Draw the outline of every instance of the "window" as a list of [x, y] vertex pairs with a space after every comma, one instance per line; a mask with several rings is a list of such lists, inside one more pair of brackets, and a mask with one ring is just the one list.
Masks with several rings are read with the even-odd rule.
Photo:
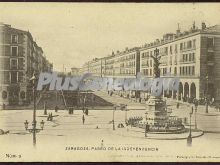
[[25, 92], [23, 91], [21, 91], [20, 94], [21, 99], [25, 99]]
[[196, 48], [196, 39], [193, 40], [193, 46], [192, 44], [193, 48]]
[[214, 67], [212, 66], [208, 66], [208, 75], [209, 75], [213, 76], [214, 74]]
[[17, 83], [17, 77], [18, 79], [17, 75], [17, 72], [11, 72], [11, 83]]
[[10, 68], [13, 69], [17, 69], [17, 63], [18, 63], [17, 59], [11, 59], [10, 64]]
[[196, 60], [195, 59], [195, 53], [192, 53], [192, 61]]
[[180, 50], [184, 49], [183, 48], [183, 43], [180, 43]]
[[165, 55], [169, 54], [168, 53], [168, 47], [166, 47], [164, 48], [165, 52]]
[[193, 48], [192, 47], [192, 41], [191, 40], [187, 42], [187, 49]]
[[179, 68], [180, 74], [181, 76], [182, 74], [182, 67]]
[[3, 91], [2, 94], [2, 98], [5, 99], [7, 98], [7, 91]]
[[176, 45], [175, 43], [175, 53], [178, 53], [177, 43]]
[[195, 68], [196, 67], [192, 66], [192, 75], [196, 74], [195, 73]]
[[188, 61], [188, 54], [186, 54], [185, 61]]
[[18, 47], [16, 46], [12, 46], [11, 49], [11, 55], [13, 56], [17, 56], [18, 54]]
[[172, 46], [170, 46], [170, 54], [172, 54]]
[[174, 75], [178, 74], [177, 73], [177, 68], [175, 66], [174, 71]]
[[208, 38], [207, 41], [207, 47], [209, 48], [213, 48], [214, 44], [214, 38]]
[[16, 35], [12, 35], [11, 38], [11, 42], [14, 43], [18, 43], [18, 36]]
[[191, 53], [189, 53], [189, 61], [191, 61]]

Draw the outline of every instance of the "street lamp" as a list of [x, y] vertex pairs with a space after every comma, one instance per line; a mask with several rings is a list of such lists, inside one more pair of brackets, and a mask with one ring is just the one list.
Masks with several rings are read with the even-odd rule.
[[41, 129], [37, 129], [36, 126], [37, 126], [36, 115], [36, 84], [37, 86], [36, 81], [37, 81], [36, 74], [36, 73], [34, 73], [32, 79], [31, 77], [30, 81], [32, 85], [33, 91], [33, 99], [34, 103], [33, 116], [32, 128], [28, 129], [28, 125], [29, 123], [26, 119], [25, 123], [24, 121], [25, 129], [31, 133], [33, 133], [33, 145], [35, 148], [36, 144], [36, 133], [40, 132], [40, 130], [43, 130], [44, 125], [44, 121], [42, 120], [40, 124]]
[[[34, 131], [34, 129], [32, 128], [28, 129], [29, 122], [27, 120], [24, 122], [25, 128], [25, 129], [31, 133], [35, 132]], [[40, 123], [40, 129], [36, 128], [35, 129], [36, 133], [40, 132], [40, 130], [43, 130], [45, 122], [42, 120]], [[35, 123], [33, 122], [32, 121], [32, 126], [34, 126], [35, 125], [36, 127], [36, 121]]]
[[209, 78], [207, 73], [206, 80], [206, 113], [208, 113], [208, 82]]
[[192, 108], [192, 112], [190, 112], [190, 130], [189, 135], [187, 139], [187, 145], [190, 146], [192, 145], [192, 141], [191, 128], [191, 119], [193, 111], [193, 106]]
[[149, 125], [147, 123], [145, 126], [145, 137], [147, 137], [147, 133], [149, 130]]
[[196, 116], [197, 112], [197, 107], [198, 105], [196, 101], [195, 106], [195, 129], [197, 129], [197, 118]]
[[117, 105], [114, 105], [113, 114], [113, 121], [112, 119], [113, 126], [113, 130], [115, 130], [115, 125], [114, 118], [114, 114], [117, 107]]

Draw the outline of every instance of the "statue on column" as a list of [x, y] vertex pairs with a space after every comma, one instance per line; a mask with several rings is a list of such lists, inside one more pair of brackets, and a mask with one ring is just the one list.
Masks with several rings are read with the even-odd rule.
[[159, 67], [161, 63], [160, 64], [161, 55], [159, 55], [159, 50], [157, 47], [154, 51], [154, 55], [149, 56], [153, 59], [154, 62], [153, 67], [154, 65], [153, 70], [154, 78], [159, 78], [160, 76], [160, 71]]

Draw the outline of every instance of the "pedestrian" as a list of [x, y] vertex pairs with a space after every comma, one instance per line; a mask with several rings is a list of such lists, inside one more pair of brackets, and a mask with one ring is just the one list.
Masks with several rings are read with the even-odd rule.
[[83, 126], [85, 122], [85, 118], [83, 114], [82, 118]]
[[180, 106], [179, 101], [176, 106], [177, 108], [178, 110], [179, 108], [179, 104]]
[[85, 110], [85, 114], [88, 115], [89, 111], [87, 107]]
[[55, 112], [58, 112], [58, 108], [59, 109], [57, 105], [55, 107]]
[[50, 121], [54, 120], [53, 119], [53, 116], [51, 111]]

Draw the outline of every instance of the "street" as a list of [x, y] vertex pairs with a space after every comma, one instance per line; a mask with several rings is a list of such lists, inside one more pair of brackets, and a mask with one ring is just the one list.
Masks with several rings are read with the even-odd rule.
[[[218, 150], [220, 135], [220, 129], [219, 125], [220, 119], [220, 113], [210, 112], [210, 116], [204, 115], [203, 107], [199, 107], [197, 114], [197, 127], [205, 132], [204, 135], [197, 138], [193, 138], [191, 147], [187, 146], [186, 139], [180, 140], [160, 140], [148, 139], [144, 137], [144, 133], [140, 132], [135, 128], [128, 127], [122, 128], [117, 127], [120, 122], [124, 124], [125, 118], [125, 111], [116, 110], [114, 115], [116, 130], [113, 130], [113, 126], [112, 122], [113, 116], [113, 110], [89, 110], [89, 114], [87, 117], [84, 113], [85, 119], [85, 124], [82, 123], [83, 110], [75, 110], [71, 116], [66, 110], [59, 110], [57, 113], [53, 110], [48, 110], [48, 113], [51, 112], [55, 115], [60, 115], [53, 118], [53, 121], [46, 121], [46, 117], [43, 117], [44, 110], [37, 110], [37, 128], [40, 128], [40, 123], [43, 119], [45, 123], [44, 129], [37, 134], [37, 140], [36, 149], [33, 148], [32, 143], [32, 134], [25, 130], [24, 123], [27, 119], [29, 123], [29, 128], [31, 126], [33, 111], [31, 110], [9, 110], [0, 112], [1, 123], [0, 128], [4, 130], [10, 130], [9, 134], [1, 135], [0, 134], [1, 148], [5, 148], [2, 154], [3, 161], [7, 159], [3, 156], [7, 150], [10, 154], [12, 152], [15, 154], [21, 153], [23, 157], [19, 159], [14, 159], [14, 161], [23, 159], [37, 160], [40, 155], [42, 160], [49, 160], [48, 157], [44, 156], [51, 152], [51, 156], [53, 157], [53, 161], [60, 160], [65, 157], [65, 159], [73, 159], [77, 161], [81, 161], [86, 160], [89, 156], [94, 155], [94, 160], [97, 156], [100, 156], [99, 160], [110, 159], [114, 156], [116, 160], [121, 160], [125, 156], [127, 161], [144, 160], [153, 160], [158, 158], [158, 155], [163, 160], [177, 160], [182, 158], [176, 156], [185, 156], [189, 155], [202, 156], [211, 156], [203, 159], [207, 161], [215, 156], [219, 156]], [[172, 102], [168, 102], [169, 107], [173, 109], [172, 115], [176, 115], [180, 117], [185, 117], [189, 114], [191, 107], [187, 105], [181, 104], [180, 109], [175, 109], [176, 105]], [[136, 155], [130, 151], [117, 150], [117, 147], [148, 147], [155, 151], [135, 151]], [[145, 111], [146, 110], [135, 110], [130, 105], [130, 109], [127, 113], [127, 118], [137, 116], [143, 116]], [[90, 152], [87, 150], [83, 150], [76, 152], [70, 149], [72, 147], [89, 147]], [[194, 126], [194, 113], [192, 117], [192, 129]], [[82, 152], [83, 152], [84, 157], [78, 157], [76, 156]], [[196, 157], [192, 157], [186, 160], [196, 160]], [[115, 146], [114, 150], [109, 151], [107, 149]], [[102, 146], [106, 147], [106, 151], [99, 148]], [[30, 151], [36, 152], [36, 155], [30, 153]], [[176, 155], [180, 153], [183, 155]], [[220, 160], [217, 158], [213, 160]]]

